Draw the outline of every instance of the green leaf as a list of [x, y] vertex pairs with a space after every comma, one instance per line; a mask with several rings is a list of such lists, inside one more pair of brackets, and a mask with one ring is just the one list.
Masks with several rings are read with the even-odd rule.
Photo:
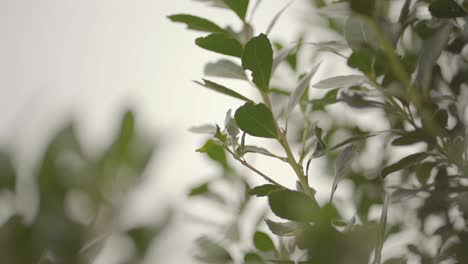
[[273, 115], [266, 105], [262, 104], [256, 104], [252, 102], [248, 102], [237, 109], [234, 116], [237, 124], [241, 130], [252, 136], [268, 138], [276, 138], [277, 134], [276, 127]]
[[223, 0], [193, 0], [195, 1], [202, 2], [210, 5], [211, 6], [221, 8], [229, 9], [229, 7], [225, 4]]
[[187, 25], [187, 29], [188, 29], [205, 32], [214, 33], [220, 33], [229, 34], [224, 29], [212, 22], [206, 19], [199, 17], [187, 14], [175, 14], [177, 15], [172, 15], [167, 17], [173, 22], [182, 23]]
[[223, 59], [220, 60], [216, 62], [212, 63], [207, 63], [204, 69], [204, 74], [208, 76], [227, 78], [245, 80], [247, 79], [245, 74], [244, 71], [241, 66], [229, 60]]
[[260, 35], [251, 39], [246, 45], [243, 52], [242, 57], [242, 66], [244, 70], [252, 70], [252, 75], [253, 81], [261, 91], [268, 92], [272, 69], [273, 61], [273, 52], [271, 44], [268, 38], [265, 34], [260, 34]]
[[335, 175], [332, 187], [330, 198], [330, 203], [333, 199], [333, 197], [339, 183], [349, 172], [351, 168], [352, 161], [353, 161], [357, 153], [357, 149], [354, 145], [350, 145], [352, 146], [349, 146], [340, 153], [336, 159], [335, 164]]
[[323, 89], [334, 88], [338, 88], [349, 87], [363, 84], [367, 81], [367, 77], [360, 75], [348, 75], [344, 76], [339, 76], [333, 77], [323, 80], [318, 83], [314, 85], [311, 85], [315, 88]]
[[438, 29], [429, 39], [425, 41], [421, 50], [419, 54], [418, 61], [418, 66], [417, 75], [416, 79], [419, 86], [424, 89], [427, 89], [432, 79], [433, 74], [432, 70], [436, 63], [443, 50], [447, 44], [453, 27], [448, 23]]
[[278, 20], [281, 16], [287, 9], [295, 0], [292, 0], [289, 2], [277, 13], [268, 26], [266, 31], [266, 35], [269, 35], [271, 31], [277, 22]]
[[377, 34], [369, 23], [368, 19], [358, 16], [350, 16], [346, 21], [344, 32], [346, 41], [353, 51], [365, 49], [379, 50], [379, 40]]
[[16, 179], [16, 173], [11, 157], [7, 154], [3, 152], [0, 152], [0, 191], [4, 188], [13, 191], [15, 191]]
[[277, 55], [275, 55], [273, 60], [272, 67], [272, 74], [273, 74], [281, 63], [282, 62], [287, 59], [290, 54], [295, 50], [298, 48], [295, 46], [290, 48], [285, 48], [279, 51]]
[[300, 224], [294, 222], [290, 222], [282, 223], [272, 221], [268, 219], [265, 220], [265, 221], [268, 227], [272, 233], [278, 236], [293, 236], [297, 234], [300, 230], [301, 229]]
[[205, 153], [213, 160], [220, 164], [223, 168], [227, 168], [229, 167], [227, 161], [226, 154], [223, 147], [219, 145], [214, 141], [212, 140], [208, 140], [202, 147], [196, 150], [196, 151], [201, 153]]
[[213, 33], [205, 37], [200, 37], [195, 40], [196, 45], [204, 49], [229, 56], [240, 57], [242, 56], [242, 46], [237, 39], [222, 33]]
[[270, 193], [276, 191], [284, 189], [276, 185], [270, 184], [266, 184], [264, 185], [258, 186], [251, 189], [248, 192], [250, 195], [260, 197], [268, 196]]
[[238, 15], [240, 19], [244, 21], [245, 19], [249, 3], [249, 0], [223, 0], [226, 5]]
[[372, 16], [375, 8], [375, 5], [376, 1], [374, 0], [348, 0], [349, 3], [350, 1], [351, 9], [355, 12], [364, 15], [368, 16]]
[[203, 80], [204, 83], [203, 83], [196, 81], [194, 82], [202, 86], [217, 92], [245, 101], [251, 101], [248, 98], [226, 87], [211, 81], [204, 79]]
[[327, 151], [332, 151], [337, 149], [348, 144], [366, 139], [372, 137], [376, 136], [376, 134], [363, 134], [365, 135], [360, 135], [356, 136], [346, 139], [327, 149]]
[[418, 129], [411, 131], [399, 137], [392, 141], [392, 145], [395, 146], [404, 146], [426, 141], [432, 139], [421, 129]]
[[250, 145], [245, 145], [242, 152], [238, 152], [243, 154], [250, 153], [256, 153], [279, 159], [283, 161], [287, 162], [287, 158], [286, 157], [282, 157], [272, 153], [268, 150], [264, 148], [256, 146]]
[[265, 263], [259, 255], [253, 252], [248, 252], [244, 257], [244, 264], [263, 264]]
[[289, 99], [288, 106], [287, 105], [286, 115], [288, 115], [292, 112], [294, 108], [299, 102], [302, 96], [306, 90], [309, 86], [311, 80], [317, 71], [320, 65], [320, 63], [318, 63], [318, 64], [314, 66], [310, 72], [305, 76], [302, 79], [291, 95]]
[[313, 199], [309, 197], [305, 194], [301, 192], [292, 191], [288, 190], [281, 190], [270, 193], [268, 197], [270, 207], [274, 214], [281, 218], [293, 221], [304, 222], [312, 222], [318, 219], [320, 215], [320, 207]]
[[190, 190], [190, 191], [188, 195], [190, 197], [204, 195], [208, 193], [209, 191], [209, 186], [210, 182], [206, 182], [194, 187]]
[[257, 231], [254, 235], [254, 246], [259, 250], [263, 252], [275, 251], [275, 246], [272, 240], [267, 234], [263, 232]]
[[435, 1], [429, 5], [429, 11], [431, 12], [432, 16], [440, 18], [453, 18], [466, 16], [467, 14], [465, 11], [456, 1], [452, 0], [437, 0]]
[[388, 175], [392, 173], [403, 169], [408, 167], [412, 165], [415, 165], [424, 159], [429, 155], [427, 152], [419, 152], [421, 153], [416, 153], [403, 158], [397, 162], [388, 166], [384, 167], [381, 172], [381, 176], [384, 178]]
[[209, 238], [204, 236], [196, 240], [198, 248], [195, 258], [200, 261], [207, 263], [215, 264], [224, 263], [232, 263], [233, 259], [231, 255], [225, 248], [221, 246], [216, 242]]
[[323, 110], [325, 106], [337, 103], [339, 101], [338, 99], [338, 95], [339, 89], [335, 89], [328, 91], [325, 95], [325, 96], [319, 99], [314, 99], [310, 100], [310, 102], [312, 105], [312, 109], [315, 110]]

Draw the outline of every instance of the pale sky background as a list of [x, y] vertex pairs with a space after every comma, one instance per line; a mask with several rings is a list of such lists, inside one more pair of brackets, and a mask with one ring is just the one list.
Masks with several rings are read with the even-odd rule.
[[[223, 123], [225, 110], [238, 107], [240, 102], [198, 87], [192, 81], [202, 78], [203, 64], [222, 57], [200, 49], [194, 45], [194, 39], [204, 34], [188, 31], [180, 24], [172, 24], [165, 16], [176, 13], [188, 13], [207, 17], [222, 24], [237, 22], [235, 14], [211, 8], [191, 0], [174, 0], [170, 1], [150, 0], [0, 0], [0, 139], [0, 146], [14, 150], [16, 161], [22, 164], [22, 176], [27, 178], [28, 169], [34, 167], [37, 158], [50, 137], [64, 121], [73, 118], [77, 120], [81, 139], [90, 150], [107, 144], [125, 106], [130, 105], [136, 112], [138, 122], [160, 141], [160, 148], [155, 159], [147, 173], [149, 177], [132, 203], [132, 212], [147, 217], [160, 215], [166, 205], [177, 205], [182, 216], [187, 188], [215, 171], [209, 162], [194, 150], [201, 145], [203, 137], [186, 132], [188, 127], [211, 122]], [[154, 256], [158, 263], [190, 263], [190, 251], [193, 239], [202, 231], [184, 222], [183, 217], [179, 217], [175, 227], [169, 230], [155, 250]], [[294, 41], [299, 28], [302, 2], [298, 0], [282, 17], [272, 35], [286, 41]], [[281, 0], [267, 0], [261, 5], [256, 16], [255, 24], [258, 29], [265, 29], [269, 21], [286, 2]], [[325, 61], [324, 68], [318, 76], [329, 75], [337, 66]], [[271, 167], [264, 170], [277, 173], [290, 173], [288, 169]], [[294, 182], [283, 178], [278, 180], [287, 184]]]

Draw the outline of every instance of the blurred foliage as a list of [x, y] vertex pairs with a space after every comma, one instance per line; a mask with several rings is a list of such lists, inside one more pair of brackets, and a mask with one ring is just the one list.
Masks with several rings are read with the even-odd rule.
[[[97, 156], [87, 155], [77, 137], [75, 125], [71, 123], [65, 126], [53, 137], [43, 153], [33, 179], [37, 184], [39, 204], [34, 219], [29, 222], [19, 211], [15, 211], [0, 227], [0, 262], [15, 264], [48, 263], [91, 263], [103, 248], [110, 237], [116, 234], [127, 236], [134, 244], [136, 251], [131, 259], [126, 259], [127, 263], [138, 263], [143, 260], [152, 241], [169, 222], [169, 218], [149, 226], [123, 227], [119, 221], [122, 210], [122, 203], [131, 189], [142, 179], [142, 175], [153, 155], [155, 146], [151, 139], [143, 135], [136, 126], [134, 114], [128, 110], [122, 117], [114, 139], [110, 145]], [[15, 186], [16, 170], [9, 153], [5, 152], [0, 155], [0, 188], [15, 197], [21, 189]], [[10, 202], [15, 203], [13, 198]]]
[[[197, 39], [196, 45], [205, 50], [233, 57], [206, 64], [205, 75], [211, 78], [240, 80], [260, 94], [261, 101], [257, 102], [222, 84], [204, 86], [222, 94], [246, 101], [233, 113], [228, 111], [224, 126], [205, 125], [191, 130], [211, 135], [199, 152], [205, 153], [223, 169], [219, 177], [203, 183], [190, 191], [190, 197], [204, 196], [220, 203], [224, 211], [232, 211], [233, 223], [254, 223], [255, 230], [239, 240], [232, 240], [232, 228], [221, 225], [220, 230], [198, 241], [197, 260], [206, 263], [315, 263], [319, 264], [370, 263], [467, 263], [467, 214], [468, 169], [467, 143], [468, 67], [467, 53], [468, 35], [468, 2], [461, 0], [345, 0], [341, 1], [309, 0], [309, 11], [301, 11], [318, 18], [311, 24], [303, 22], [304, 30], [320, 28], [332, 33], [333, 39], [319, 42], [306, 42], [315, 32], [301, 34], [291, 46], [271, 39], [270, 32], [284, 11], [273, 14], [267, 32], [255, 33], [255, 10], [270, 3], [263, 1], [198, 0], [234, 13], [240, 18], [239, 25], [223, 28], [208, 19], [180, 14], [169, 17], [172, 21], [185, 24], [190, 29], [204, 32], [208, 35]], [[249, 162], [247, 154], [265, 155], [288, 164], [297, 182], [296, 188], [284, 186]], [[309, 85], [320, 64], [317, 58], [324, 52], [337, 56], [355, 74], [339, 75]], [[318, 157], [326, 165], [327, 174], [334, 175], [329, 200], [317, 199], [317, 191], [308, 184], [315, 181], [308, 169]], [[336, 107], [356, 116], [372, 109], [388, 128], [383, 131], [364, 129], [352, 118], [346, 122], [331, 110]], [[245, 218], [245, 204], [253, 199], [249, 195], [268, 198], [269, 212], [258, 220]], [[251, 188], [244, 175], [231, 165], [234, 160], [268, 182], [264, 185]], [[236, 204], [225, 203], [228, 193], [218, 193], [213, 186], [218, 182], [227, 184], [238, 199]], [[276, 154], [265, 145], [258, 146], [246, 144], [260, 137], [281, 145], [282, 153]], [[349, 201], [333, 198], [343, 180], [352, 186]], [[396, 253], [386, 249], [389, 238], [398, 239], [403, 246]], [[297, 82], [296, 87], [288, 87], [277, 72], [292, 76]], [[270, 212], [282, 221], [267, 219]], [[266, 226], [270, 229], [270, 234], [259, 230]], [[407, 150], [405, 155], [398, 154], [401, 149]], [[215, 83], [204, 79], [205, 84]]]

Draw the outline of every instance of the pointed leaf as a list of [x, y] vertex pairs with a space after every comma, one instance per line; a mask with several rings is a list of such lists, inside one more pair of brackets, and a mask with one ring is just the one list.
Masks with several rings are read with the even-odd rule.
[[403, 158], [397, 162], [388, 166], [384, 167], [381, 172], [381, 176], [384, 178], [388, 175], [392, 173], [403, 169], [408, 167], [412, 165], [415, 165], [427, 157], [429, 154], [425, 152], [419, 152], [421, 153], [416, 153]]
[[282, 189], [282, 188], [276, 185], [270, 184], [266, 184], [264, 185], [258, 186], [249, 190], [248, 193], [253, 196], [262, 197], [270, 195], [268, 194], [275, 191], [277, 191]]
[[216, 133], [216, 126], [214, 125], [209, 124], [205, 124], [205, 125], [198, 126], [194, 126], [189, 128], [189, 131], [193, 133], [206, 134], [210, 134], [212, 135]]
[[303, 78], [300, 82], [299, 84], [291, 95], [289, 99], [288, 106], [287, 105], [286, 115], [287, 115], [292, 112], [294, 108], [299, 102], [302, 96], [306, 90], [309, 86], [311, 80], [317, 71], [320, 65], [320, 63], [318, 63], [318, 64], [314, 66], [310, 72], [305, 76]]
[[463, 17], [467, 15], [465, 11], [456, 1], [452, 0], [436, 0], [429, 5], [429, 11], [431, 12], [432, 16], [440, 18], [450, 18]]
[[273, 60], [273, 52], [271, 44], [267, 36], [261, 33], [260, 35], [251, 39], [246, 45], [243, 52], [242, 57], [242, 66], [244, 70], [252, 70], [252, 75], [253, 81], [261, 91], [268, 92], [271, 75]]
[[272, 221], [268, 219], [265, 220], [265, 221], [268, 227], [272, 233], [278, 236], [293, 236], [300, 231], [300, 224], [294, 222], [290, 222], [282, 223]]
[[246, 80], [246, 76], [241, 66], [229, 60], [223, 59], [220, 60], [216, 62], [212, 63], [207, 63], [204, 69], [204, 74], [208, 76], [228, 78], [244, 80]]
[[188, 29], [205, 32], [216, 33], [223, 33], [228, 34], [224, 29], [212, 22], [206, 19], [199, 17], [187, 14], [175, 14], [177, 15], [168, 16], [169, 19], [174, 22], [187, 24], [187, 29]]
[[249, 3], [249, 0], [223, 0], [226, 5], [238, 15], [240, 19], [244, 21], [245, 19]]
[[263, 252], [274, 251], [275, 251], [275, 247], [273, 241], [266, 233], [258, 231], [254, 233], [254, 246], [259, 250]]
[[269, 35], [271, 31], [277, 22], [278, 20], [281, 16], [287, 9], [295, 0], [292, 0], [286, 4], [275, 16], [268, 26], [267, 30], [266, 31], [266, 35]]
[[279, 52], [274, 58], [272, 65], [272, 74], [273, 74], [281, 63], [282, 62], [294, 51], [297, 47], [293, 47], [289, 48], [285, 48], [279, 51]]
[[339, 76], [333, 77], [323, 80], [318, 83], [314, 85], [311, 85], [315, 88], [324, 89], [349, 87], [364, 84], [367, 80], [368, 79], [364, 76], [358, 75], [347, 75], [345, 76]]
[[200, 37], [195, 40], [196, 45], [204, 49], [229, 56], [240, 57], [242, 56], [242, 46], [239, 41], [232, 37], [222, 33], [213, 33], [205, 37]]
[[248, 102], [236, 110], [235, 115], [235, 119], [240, 129], [250, 135], [258, 137], [272, 138], [276, 138], [277, 134], [276, 127], [273, 115], [266, 105], [262, 104], [255, 104], [252, 102]]
[[339, 183], [348, 173], [351, 168], [352, 161], [353, 161], [357, 153], [357, 149], [354, 145], [350, 145], [352, 146], [349, 146], [339, 154], [335, 162], [335, 175], [332, 187], [332, 189], [330, 197], [330, 203], [333, 199], [333, 197]]
[[245, 101], [251, 101], [248, 98], [226, 87], [211, 81], [204, 79], [203, 78], [204, 83], [203, 83], [196, 81], [194, 82], [202, 86], [217, 92]]

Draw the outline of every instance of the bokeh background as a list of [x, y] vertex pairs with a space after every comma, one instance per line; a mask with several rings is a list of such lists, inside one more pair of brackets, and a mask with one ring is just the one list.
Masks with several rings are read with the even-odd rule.
[[[111, 142], [124, 111], [129, 108], [134, 111], [137, 123], [157, 144], [156, 153], [149, 166], [144, 172], [144, 177], [128, 198], [121, 221], [127, 223], [161, 219], [169, 207], [174, 209], [175, 219], [152, 247], [149, 263], [192, 263], [193, 241], [199, 234], [206, 232], [206, 228], [192, 222], [186, 216], [187, 210], [216, 217], [216, 213], [202, 206], [192, 207], [186, 196], [189, 186], [196, 184], [216, 171], [211, 162], [195, 151], [203, 142], [203, 137], [188, 132], [188, 127], [212, 122], [223, 123], [226, 109], [239, 107], [239, 102], [198, 87], [192, 80], [199, 80], [203, 75], [203, 65], [220, 57], [195, 47], [194, 40], [199, 34], [187, 31], [179, 24], [172, 24], [166, 16], [177, 13], [188, 13], [210, 18], [222, 25], [238, 22], [235, 15], [189, 0], [166, 1], [154, 0], [129, 1], [125, 0], [0, 0], [0, 118], [0, 147], [11, 152], [21, 181], [27, 183], [50, 139], [70, 119], [76, 122], [79, 138], [88, 153], [97, 153]], [[314, 14], [304, 1], [297, 0], [283, 15], [273, 32], [273, 38], [287, 43], [296, 40], [298, 33], [314, 29], [304, 28], [304, 22], [314, 18]], [[259, 7], [254, 23], [257, 29], [265, 29], [271, 19], [284, 6], [285, 1], [271, 0]], [[322, 57], [324, 63], [314, 80], [319, 80], [324, 76], [332, 76], [335, 71], [346, 71], [344, 62], [337, 64], [334, 57]], [[291, 185], [295, 182], [286, 178], [290, 171], [285, 167], [280, 167], [270, 160], [257, 160], [258, 164], [267, 172], [283, 175], [278, 181]], [[20, 198], [19, 207], [27, 215], [35, 214], [29, 201], [35, 198], [31, 196]], [[329, 36], [317, 28], [314, 34], [308, 34], [308, 41], [326, 40]], [[95, 263], [109, 263], [116, 251], [108, 250]], [[371, 123], [372, 128], [377, 131], [379, 124]], [[325, 181], [324, 186], [328, 191], [330, 183]], [[119, 248], [116, 241], [110, 248]], [[254, 93], [246, 89], [244, 94]]]

